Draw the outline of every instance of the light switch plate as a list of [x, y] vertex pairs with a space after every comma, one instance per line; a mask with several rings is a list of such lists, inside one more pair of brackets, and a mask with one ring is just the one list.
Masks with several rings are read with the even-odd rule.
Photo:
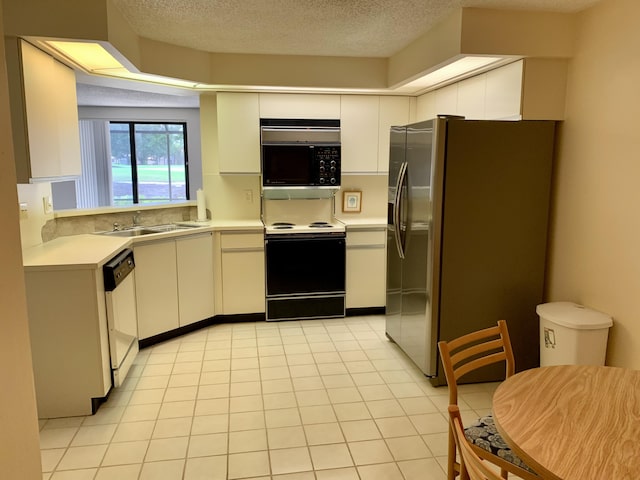
[[53, 213], [53, 206], [51, 196], [44, 196], [43, 199], [43, 206], [44, 212], [45, 214], [49, 214]]

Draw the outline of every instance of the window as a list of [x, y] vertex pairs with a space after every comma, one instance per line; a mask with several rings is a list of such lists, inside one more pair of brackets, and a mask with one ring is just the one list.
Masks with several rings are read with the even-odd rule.
[[93, 208], [111, 206], [149, 205], [155, 203], [189, 200], [189, 182], [186, 122], [143, 122], [79, 119], [82, 168], [82, 175], [68, 186], [62, 183], [53, 190], [54, 209]]
[[188, 166], [186, 144], [186, 123], [109, 122], [109, 142], [111, 153], [111, 189], [112, 206], [122, 206], [137, 204], [164, 203], [177, 200], [188, 200]]

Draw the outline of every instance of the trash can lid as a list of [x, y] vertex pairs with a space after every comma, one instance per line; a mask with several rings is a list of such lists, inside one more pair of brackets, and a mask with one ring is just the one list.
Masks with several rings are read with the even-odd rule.
[[551, 303], [541, 304], [536, 307], [536, 311], [539, 316], [559, 325], [574, 329], [583, 330], [599, 329], [612, 327], [613, 323], [612, 318], [608, 315], [571, 302], [553, 302]]

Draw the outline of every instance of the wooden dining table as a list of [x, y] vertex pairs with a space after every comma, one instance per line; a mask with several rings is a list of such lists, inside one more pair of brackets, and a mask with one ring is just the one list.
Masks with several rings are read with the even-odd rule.
[[518, 373], [504, 381], [496, 390], [493, 399], [493, 414], [497, 429], [509, 446], [534, 470], [544, 479], [563, 480], [640, 480], [640, 371], [614, 367], [566, 365], [536, 368]]

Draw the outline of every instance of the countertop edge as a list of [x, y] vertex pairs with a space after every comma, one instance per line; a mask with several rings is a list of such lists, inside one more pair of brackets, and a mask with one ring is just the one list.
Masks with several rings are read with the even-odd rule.
[[126, 248], [133, 248], [136, 244], [210, 232], [223, 231], [253, 230], [262, 231], [264, 227], [260, 220], [233, 221], [212, 220], [205, 222], [180, 222], [188, 224], [193, 224], [193, 228], [162, 232], [136, 237], [123, 237], [103, 235], [96, 233], [89, 233], [59, 237], [51, 241], [24, 249], [22, 253], [23, 259], [23, 267], [26, 272], [63, 270], [94, 269], [100, 268], [117, 253]]

